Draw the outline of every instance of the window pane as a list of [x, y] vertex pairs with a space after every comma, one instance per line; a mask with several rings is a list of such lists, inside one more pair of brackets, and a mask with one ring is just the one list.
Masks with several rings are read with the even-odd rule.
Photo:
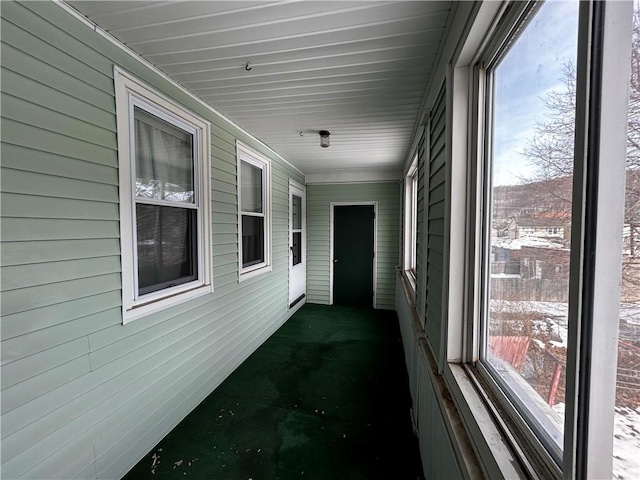
[[140, 295], [148, 293], [172, 286], [192, 281], [197, 279], [197, 249], [196, 245], [197, 231], [196, 223], [197, 211], [193, 209], [168, 207], [143, 204], [136, 204], [137, 241], [138, 269], [138, 283]]
[[265, 262], [264, 251], [264, 218], [257, 216], [248, 216], [242, 215], [242, 251], [243, 267], [247, 267]]
[[489, 243], [486, 254], [490, 257], [487, 286], [489, 302], [485, 328], [486, 342], [483, 346], [483, 359], [490, 372], [557, 460], [561, 458], [563, 436], [569, 271], [575, 104], [575, 75], [578, 2], [545, 2], [489, 75], [493, 82], [492, 141], [489, 161], [492, 184], [490, 206]]
[[241, 162], [241, 210], [245, 212], [263, 213], [262, 180], [262, 169], [245, 162]]
[[416, 266], [417, 231], [417, 198], [418, 194], [417, 181], [417, 170], [411, 178], [411, 228], [410, 251], [410, 269], [415, 272]]
[[293, 194], [292, 199], [292, 229], [302, 229], [302, 198]]
[[135, 124], [136, 160], [136, 196], [139, 197], [190, 203], [194, 203], [193, 135], [136, 107], [134, 109]]
[[640, 14], [639, 5], [636, 1], [634, 8], [632, 43], [632, 59], [629, 98], [626, 186], [625, 207], [623, 231], [622, 273], [617, 372], [613, 449], [613, 478], [620, 479], [640, 478], [640, 231]]
[[293, 240], [292, 251], [293, 257], [292, 262], [293, 260], [293, 266], [300, 264], [302, 260], [302, 240], [301, 242], [302, 236], [302, 232], [297, 232], [293, 234]]

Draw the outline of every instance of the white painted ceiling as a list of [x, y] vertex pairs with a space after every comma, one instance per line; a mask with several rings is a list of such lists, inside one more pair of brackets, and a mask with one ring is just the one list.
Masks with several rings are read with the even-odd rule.
[[[179, 2], [119, 1], [69, 1], [74, 8], [236, 123], [251, 133], [307, 174], [319, 174], [374, 170], [399, 173], [406, 158], [424, 95], [450, 13], [451, 2], [421, 1], [300, 1], [183, 1]], [[318, 130], [331, 131], [329, 148], [320, 148]], [[251, 71], [245, 71], [246, 62], [251, 63]]]

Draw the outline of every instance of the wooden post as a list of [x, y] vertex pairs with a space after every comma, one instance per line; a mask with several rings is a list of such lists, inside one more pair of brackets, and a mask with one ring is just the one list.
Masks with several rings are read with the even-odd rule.
[[552, 380], [549, 393], [548, 402], [548, 406], [553, 406], [559, 383], [561, 371], [563, 367], [561, 363], [557, 361], [555, 371]]

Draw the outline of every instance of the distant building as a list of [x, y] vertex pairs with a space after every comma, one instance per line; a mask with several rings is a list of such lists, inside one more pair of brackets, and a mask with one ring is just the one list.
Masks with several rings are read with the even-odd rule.
[[495, 243], [492, 247], [491, 266], [491, 275], [516, 275], [526, 279], [568, 279], [569, 261], [569, 249], [565, 247], [566, 242], [560, 234], [564, 235], [568, 227], [535, 227], [540, 229], [545, 228], [560, 228], [559, 234], [555, 230], [550, 234], [541, 231], [538, 235], [532, 233], [513, 239], [505, 239]]
[[540, 247], [522, 246], [520, 250], [519, 261], [520, 259], [520, 274], [522, 278], [549, 279], [560, 280], [568, 283], [569, 273], [569, 266], [570, 252], [568, 248], [561, 249]]
[[568, 219], [555, 217], [522, 217], [517, 219], [516, 238], [534, 237], [543, 238], [568, 240], [570, 237], [570, 223]]

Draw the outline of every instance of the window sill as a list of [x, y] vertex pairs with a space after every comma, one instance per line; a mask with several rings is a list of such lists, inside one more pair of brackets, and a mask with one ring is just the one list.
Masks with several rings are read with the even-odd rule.
[[157, 312], [213, 292], [213, 284], [194, 286], [187, 290], [180, 290], [175, 293], [144, 301], [140, 301], [134, 305], [123, 309], [123, 325], [147, 316]]
[[[529, 479], [522, 466], [500, 424], [486, 397], [482, 395], [473, 377], [464, 365], [453, 363], [446, 364], [444, 370], [440, 375], [414, 305], [410, 308], [414, 338], [420, 343], [420, 353], [426, 369], [435, 390], [440, 410], [464, 478], [517, 479]], [[411, 305], [413, 292], [408, 281], [407, 272], [398, 268], [399, 278], [407, 304]]]
[[401, 267], [397, 267], [397, 271], [401, 272], [400, 278], [401, 278], [405, 293], [410, 304], [415, 308], [416, 306], [416, 282], [415, 275], [409, 270], [401, 270]]
[[416, 276], [414, 271], [410, 270], [404, 270], [403, 273], [411, 292], [415, 295], [416, 289]]
[[258, 266], [250, 267], [244, 271], [240, 270], [238, 282], [241, 282], [265, 273], [272, 271], [272, 265], [268, 264]]
[[491, 406], [487, 397], [483, 393], [466, 367], [460, 364], [449, 363], [444, 371], [445, 382], [463, 422], [467, 433], [471, 440], [478, 459], [487, 478], [522, 479], [530, 478], [526, 471], [531, 468], [523, 468], [522, 463], [524, 456], [518, 455], [514, 451], [508, 433], [502, 428], [498, 414]]

